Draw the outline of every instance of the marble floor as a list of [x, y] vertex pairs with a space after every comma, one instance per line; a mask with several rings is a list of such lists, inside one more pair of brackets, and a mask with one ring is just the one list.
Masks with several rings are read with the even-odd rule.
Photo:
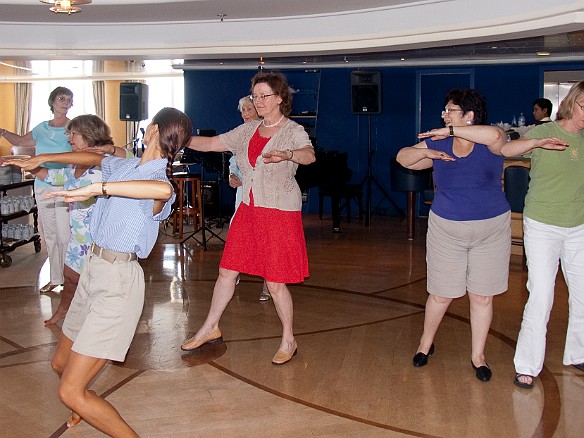
[[[419, 238], [407, 241], [405, 222], [397, 218], [374, 217], [369, 228], [357, 221], [342, 224], [342, 234], [332, 234], [330, 220], [320, 221], [317, 216], [306, 215], [305, 224], [311, 276], [305, 283], [291, 286], [295, 309], [294, 327], [299, 349], [293, 360], [282, 366], [272, 366], [271, 359], [278, 347], [281, 327], [272, 302], [258, 302], [261, 279], [244, 275], [220, 323], [225, 342], [190, 353], [181, 352], [179, 344], [199, 327], [208, 310], [222, 248], [220, 240], [211, 238], [206, 252], [191, 238], [182, 245], [164, 229], [151, 256], [143, 262], [146, 280], [146, 305], [125, 363], [108, 363], [91, 387], [113, 404], [142, 437], [582, 437], [584, 424], [581, 406], [584, 390], [584, 373], [561, 363], [567, 319], [567, 290], [562, 277], [558, 276], [556, 299], [549, 326], [545, 368], [531, 391], [513, 386], [513, 354], [527, 292], [519, 255], [512, 258], [509, 291], [495, 299], [494, 316], [485, 354], [494, 376], [488, 384], [477, 380], [470, 364], [470, 339], [468, 299], [462, 298], [452, 304], [435, 339], [436, 352], [426, 367], [414, 368], [411, 363], [421, 334], [425, 297], [425, 221], [419, 220]], [[58, 304], [59, 293], [40, 295], [37, 288], [47, 280], [46, 251], [37, 253], [27, 244], [12, 253], [13, 265], [0, 271], [0, 437], [95, 437], [104, 436], [84, 422], [67, 431], [65, 423], [69, 413], [57, 397], [58, 380], [49, 365], [61, 329], [57, 326], [47, 328], [43, 324]]]

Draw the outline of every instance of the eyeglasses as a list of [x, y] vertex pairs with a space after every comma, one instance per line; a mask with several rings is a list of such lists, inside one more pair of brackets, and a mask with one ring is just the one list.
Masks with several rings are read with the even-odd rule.
[[57, 100], [61, 101], [62, 102], [67, 102], [72, 103], [72, 97], [62, 95], [58, 95], [60, 96], [57, 96]]
[[79, 133], [75, 131], [65, 131], [65, 133], [68, 137], [78, 135]]
[[267, 97], [276, 95], [276, 93], [271, 93], [273, 94], [269, 94], [251, 95], [249, 96], [252, 101], [262, 101], [267, 98]]
[[443, 115], [450, 115], [450, 113], [458, 111], [463, 111], [462, 109], [446, 108], [440, 113]]
[[582, 111], [584, 111], [584, 105], [577, 102], [574, 103], [579, 106]]

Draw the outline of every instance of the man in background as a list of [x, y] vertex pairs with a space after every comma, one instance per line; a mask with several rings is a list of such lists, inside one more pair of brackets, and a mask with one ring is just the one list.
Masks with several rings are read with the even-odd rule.
[[551, 101], [545, 98], [538, 98], [533, 103], [533, 115], [536, 121], [536, 125], [542, 124], [551, 121], [551, 117], [550, 117], [552, 113], [553, 105]]

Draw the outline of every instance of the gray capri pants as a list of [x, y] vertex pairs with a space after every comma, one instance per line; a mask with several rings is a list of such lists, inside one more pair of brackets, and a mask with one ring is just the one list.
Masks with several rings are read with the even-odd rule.
[[482, 296], [493, 296], [505, 292], [508, 288], [508, 281], [511, 244], [510, 211], [489, 219], [466, 221], [456, 221], [444, 219], [431, 211], [429, 216], [427, 238], [427, 289], [430, 294], [448, 298], [457, 298], [465, 295], [467, 291]]

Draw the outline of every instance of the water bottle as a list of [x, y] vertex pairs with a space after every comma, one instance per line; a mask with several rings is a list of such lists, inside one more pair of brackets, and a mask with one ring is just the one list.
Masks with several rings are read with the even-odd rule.
[[515, 126], [513, 127], [517, 126], [517, 120], [515, 115], [513, 115], [512, 122], [511, 121], [511, 126]]
[[520, 113], [518, 120], [518, 126], [525, 126], [526, 121], [523, 113]]

